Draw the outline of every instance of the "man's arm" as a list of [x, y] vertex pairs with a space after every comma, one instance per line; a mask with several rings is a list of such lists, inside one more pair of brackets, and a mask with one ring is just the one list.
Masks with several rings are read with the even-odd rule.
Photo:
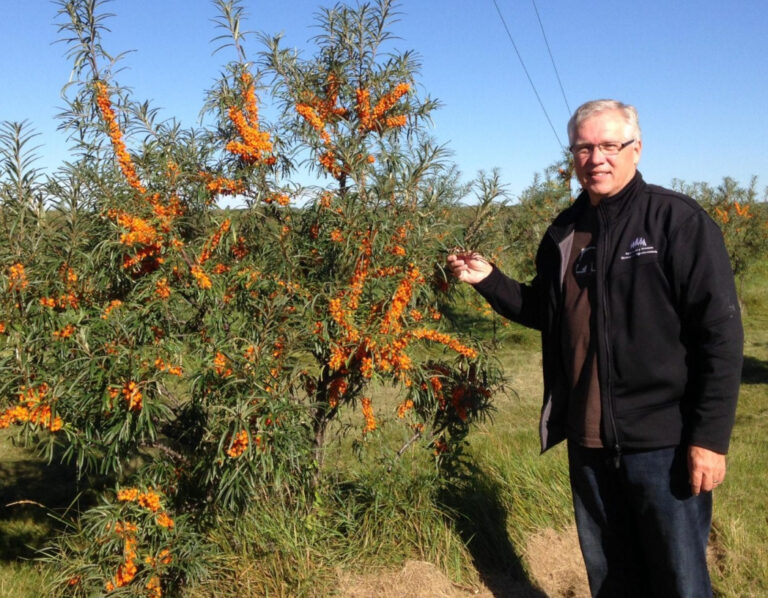
[[463, 282], [471, 284], [488, 302], [494, 310], [502, 316], [528, 327], [540, 330], [542, 326], [541, 320], [542, 302], [537, 292], [537, 278], [530, 285], [522, 284], [508, 277], [479, 254], [475, 253], [448, 255], [447, 264], [453, 275]]
[[689, 387], [691, 404], [686, 423], [689, 474], [692, 492], [709, 491], [723, 481], [726, 471], [726, 456], [734, 420], [741, 375], [743, 347], [743, 332], [733, 274], [722, 236], [716, 224], [702, 212], [686, 221], [671, 239], [672, 270], [674, 283], [673, 290], [677, 298], [685, 340], [689, 353]]

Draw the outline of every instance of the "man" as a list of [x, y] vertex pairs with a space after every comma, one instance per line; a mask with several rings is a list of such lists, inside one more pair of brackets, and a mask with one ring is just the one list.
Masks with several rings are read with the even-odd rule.
[[723, 481], [741, 371], [743, 334], [732, 272], [719, 228], [691, 198], [645, 183], [637, 169], [643, 145], [635, 108], [612, 100], [597, 100], [580, 106], [567, 124], [575, 170], [584, 192], [554, 220], [541, 242], [536, 259], [537, 275], [529, 285], [510, 279], [475, 252], [448, 256], [448, 267], [458, 279], [473, 285], [498, 313], [521, 324], [541, 330], [545, 393], [540, 426], [542, 451], [567, 438], [572, 493], [578, 533], [593, 596], [710, 596], [712, 592], [706, 564], [706, 548], [711, 522], [712, 490]]

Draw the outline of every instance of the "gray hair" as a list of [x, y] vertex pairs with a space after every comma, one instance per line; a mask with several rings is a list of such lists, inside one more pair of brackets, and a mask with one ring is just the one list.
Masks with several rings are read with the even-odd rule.
[[574, 113], [570, 119], [567, 126], [569, 142], [572, 145], [575, 139], [577, 129], [582, 122], [598, 113], [613, 110], [618, 110], [623, 114], [626, 124], [625, 133], [628, 139], [641, 140], [641, 132], [636, 108], [631, 105], [625, 104], [616, 100], [606, 99], [600, 99], [587, 102], [581, 105]]

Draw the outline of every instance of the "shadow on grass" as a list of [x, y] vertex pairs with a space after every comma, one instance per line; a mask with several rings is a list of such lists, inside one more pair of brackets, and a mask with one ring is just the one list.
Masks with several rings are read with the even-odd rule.
[[745, 384], [761, 384], [768, 383], [768, 361], [749, 356], [745, 356], [743, 365], [741, 381]]
[[[20, 558], [29, 558], [34, 556], [36, 551], [45, 545], [61, 524], [56, 518], [66, 514], [68, 508], [80, 499], [81, 487], [78, 487], [76, 471], [73, 467], [56, 464], [47, 464], [31, 457], [0, 463], [0, 560], [8, 561]], [[78, 506], [83, 507], [82, 501]]]
[[495, 314], [490, 317], [469, 309], [465, 306], [457, 306], [453, 304], [447, 304], [441, 309], [455, 331], [462, 333], [469, 334], [474, 337], [493, 342], [495, 346], [501, 344], [517, 345], [538, 350], [540, 337], [538, 332], [509, 321]]
[[546, 594], [533, 585], [525, 572], [521, 559], [507, 533], [506, 511], [500, 498], [499, 488], [481, 469], [469, 465], [461, 480], [446, 488], [440, 495], [440, 502], [454, 514], [453, 523], [469, 550], [481, 580], [496, 598], [546, 598]]

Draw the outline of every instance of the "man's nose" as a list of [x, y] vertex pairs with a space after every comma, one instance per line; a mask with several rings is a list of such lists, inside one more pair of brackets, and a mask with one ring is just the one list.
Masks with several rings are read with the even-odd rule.
[[605, 161], [606, 157], [600, 149], [598, 145], [594, 145], [588, 159], [590, 163], [601, 163]]

